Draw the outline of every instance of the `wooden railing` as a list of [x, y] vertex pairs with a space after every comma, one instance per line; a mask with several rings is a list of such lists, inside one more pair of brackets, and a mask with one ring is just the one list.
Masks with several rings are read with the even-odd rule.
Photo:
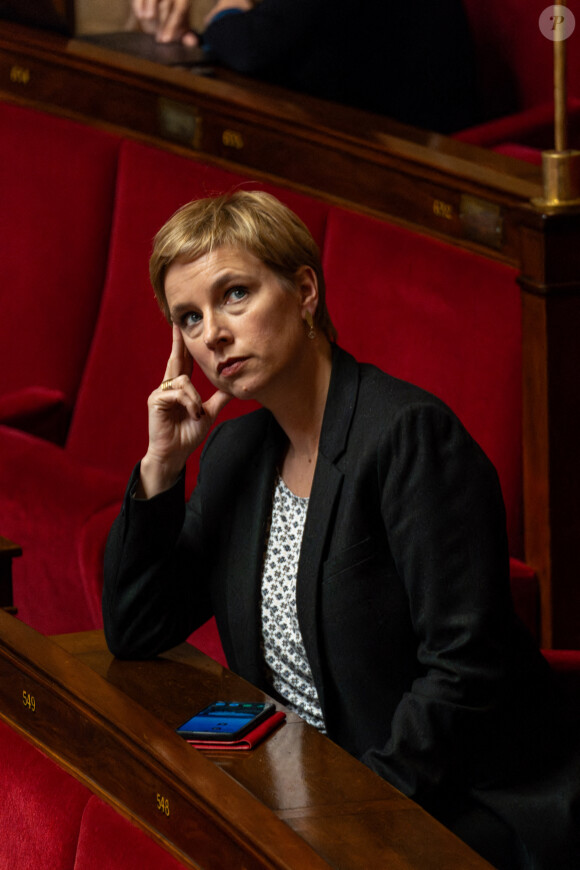
[[[414, 868], [418, 870], [483, 869], [490, 866], [417, 806], [294, 714], [259, 746], [248, 752], [198, 752], [175, 734], [175, 728], [211, 700], [262, 700], [264, 694], [186, 644], [151, 662], [122, 662], [111, 658], [100, 631], [47, 639], [9, 615], [0, 612], [0, 718], [171, 852], [184, 866], [215, 870], [227, 867], [272, 868], [366, 870], [370, 867]], [[3, 783], [4, 801], [8, 800], [10, 783]]]

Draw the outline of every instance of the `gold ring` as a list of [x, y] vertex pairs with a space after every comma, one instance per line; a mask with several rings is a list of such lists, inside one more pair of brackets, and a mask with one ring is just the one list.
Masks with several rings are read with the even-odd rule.
[[161, 386], [161, 390], [165, 391], [167, 390], [171, 390], [173, 387], [173, 379], [171, 378], [162, 382]]

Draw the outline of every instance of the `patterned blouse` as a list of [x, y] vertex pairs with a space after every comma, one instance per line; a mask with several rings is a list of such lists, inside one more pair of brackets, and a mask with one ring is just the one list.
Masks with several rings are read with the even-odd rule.
[[299, 557], [309, 499], [300, 497], [291, 492], [279, 476], [275, 489], [269, 531], [266, 548], [262, 578], [261, 612], [263, 653], [268, 677], [274, 687], [285, 700], [287, 706], [320, 731], [325, 732], [325, 723], [304, 646], [298, 622], [296, 599], [296, 581]]

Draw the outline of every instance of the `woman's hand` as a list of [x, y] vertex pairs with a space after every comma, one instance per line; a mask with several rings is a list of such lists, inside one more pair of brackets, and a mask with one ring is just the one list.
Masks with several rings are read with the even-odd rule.
[[220, 412], [231, 399], [230, 394], [217, 390], [204, 404], [192, 383], [193, 360], [184, 343], [180, 329], [173, 325], [173, 343], [163, 382], [148, 398], [149, 440], [148, 450], [141, 463], [141, 483], [136, 496], [148, 498], [172, 486], [179, 476], [189, 455], [202, 443]]
[[190, 0], [132, 0], [132, 8], [142, 30], [146, 33], [154, 35], [157, 41], [163, 43], [180, 41], [189, 46], [193, 46], [198, 44], [197, 38], [190, 28], [189, 19]]

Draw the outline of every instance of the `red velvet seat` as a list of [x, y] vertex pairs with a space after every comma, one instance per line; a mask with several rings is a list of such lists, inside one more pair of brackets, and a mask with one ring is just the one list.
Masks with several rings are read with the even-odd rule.
[[0, 421], [62, 443], [79, 385], [99, 305], [104, 281], [113, 205], [119, 139], [89, 127], [32, 110], [0, 103], [0, 234], [2, 337], [0, 344]]
[[2, 800], [0, 804], [0, 867], [6, 870], [30, 870], [35, 867], [50, 870], [172, 870], [180, 870], [184, 866], [140, 829], [99, 798], [72, 776], [0, 719], [0, 782], [2, 786]]
[[182, 870], [184, 865], [165, 850], [140, 829], [98, 798], [92, 795], [83, 814], [74, 870], [134, 870]]
[[2, 784], [2, 799], [0, 803], [0, 866], [6, 870], [30, 870], [34, 868], [49, 868], [53, 870], [73, 870], [82, 816], [91, 794], [89, 790], [0, 720], [0, 780]]
[[[554, 104], [550, 101], [504, 118], [500, 118], [460, 132], [453, 137], [467, 143], [477, 145], [533, 163], [540, 164], [542, 151], [554, 149]], [[575, 148], [580, 142], [580, 98], [570, 97], [568, 101], [568, 135]]]
[[[464, 0], [475, 46], [485, 118], [494, 119], [477, 127], [457, 134], [458, 139], [491, 148], [508, 144], [525, 146], [539, 151], [554, 148], [553, 122], [553, 42], [540, 31], [539, 18], [549, 4], [540, 0]], [[580, 23], [577, 17], [576, 29], [567, 40], [568, 74], [568, 89], [572, 118], [571, 135], [577, 148], [579, 137], [578, 124], [580, 89]], [[529, 154], [512, 152], [516, 156], [529, 160]], [[578, 9], [569, 7], [578, 17]]]

